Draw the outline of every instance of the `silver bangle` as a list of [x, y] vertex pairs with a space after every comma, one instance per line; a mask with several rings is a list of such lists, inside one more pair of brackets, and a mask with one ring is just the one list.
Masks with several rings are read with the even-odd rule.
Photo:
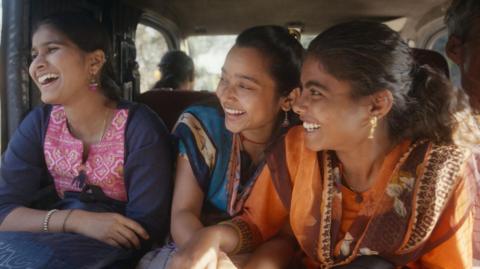
[[49, 232], [49, 223], [50, 219], [54, 212], [55, 213], [59, 209], [53, 209], [49, 211], [46, 214], [44, 218], [42, 230], [44, 231], [42, 232]]

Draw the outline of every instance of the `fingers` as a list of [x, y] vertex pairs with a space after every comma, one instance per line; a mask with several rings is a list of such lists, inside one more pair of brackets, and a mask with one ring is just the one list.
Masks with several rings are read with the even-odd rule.
[[233, 262], [224, 252], [220, 252], [219, 255], [217, 267], [217, 269], [237, 269], [236, 265]]
[[118, 235], [122, 241], [122, 246], [126, 246], [126, 247], [139, 249], [140, 247], [140, 241], [135, 232], [124, 226], [119, 226], [117, 230]]
[[204, 268], [207, 269], [217, 269], [217, 265], [218, 261], [217, 259], [213, 259], [211, 260], [210, 260], [206, 266], [202, 267], [202, 269]]
[[218, 254], [216, 250], [212, 249], [209, 249], [209, 250], [197, 259], [194, 259], [197, 261], [192, 264], [191, 268], [194, 269], [217, 269], [218, 258]]
[[146, 230], [139, 224], [133, 220], [130, 219], [121, 215], [119, 215], [119, 222], [127, 227], [138, 235], [145, 240], [149, 240], [149, 236]]
[[107, 243], [108, 245], [112, 245], [111, 246], [120, 248], [121, 246], [114, 240], [110, 238], [108, 239], [107, 239], [104, 241], [103, 242]]

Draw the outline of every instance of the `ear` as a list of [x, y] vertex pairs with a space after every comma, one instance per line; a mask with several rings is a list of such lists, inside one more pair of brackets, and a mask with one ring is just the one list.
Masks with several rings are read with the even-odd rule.
[[301, 93], [300, 88], [297, 87], [291, 91], [287, 97], [282, 97], [281, 100], [281, 109], [284, 111], [288, 111], [292, 109], [292, 106], [300, 95]]
[[454, 35], [450, 35], [445, 48], [446, 54], [454, 63], [458, 65], [462, 65], [463, 61], [463, 55], [464, 51], [463, 47], [463, 43], [460, 37]]
[[388, 90], [385, 90], [387, 89], [374, 93], [371, 97], [370, 113], [372, 116], [376, 116], [380, 118], [382, 118], [389, 113], [393, 105], [393, 97], [392, 93]]
[[103, 66], [106, 60], [105, 53], [101, 50], [96, 50], [88, 54], [88, 65], [89, 71], [92, 75], [96, 75]]

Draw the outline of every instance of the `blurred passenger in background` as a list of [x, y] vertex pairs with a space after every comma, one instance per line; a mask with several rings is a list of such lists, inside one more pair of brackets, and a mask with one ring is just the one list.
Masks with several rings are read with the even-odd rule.
[[158, 66], [161, 74], [161, 79], [154, 85], [153, 89], [185, 90], [189, 91], [193, 90], [194, 82], [194, 64], [192, 59], [188, 55], [183, 52], [178, 50], [167, 52], [162, 58]]

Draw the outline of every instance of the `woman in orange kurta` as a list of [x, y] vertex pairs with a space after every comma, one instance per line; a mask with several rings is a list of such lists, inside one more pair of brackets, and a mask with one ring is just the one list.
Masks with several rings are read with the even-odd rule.
[[463, 93], [453, 88], [443, 76], [424, 66], [417, 66], [411, 57], [408, 46], [397, 33], [382, 24], [371, 22], [349, 22], [332, 27], [315, 38], [310, 45], [301, 73], [302, 95], [293, 108], [304, 122], [302, 127], [293, 128], [273, 150], [267, 159], [267, 168], [262, 171], [244, 208], [244, 212], [229, 222], [213, 227], [200, 238], [195, 245], [183, 251], [190, 253], [192, 268], [216, 268], [216, 254], [219, 250], [229, 253], [246, 250], [284, 231], [289, 226], [303, 253], [300, 260], [300, 268], [328, 268], [338, 266], [358, 267], [353, 265], [368, 256], [375, 257], [374, 262], [384, 264], [385, 268], [470, 268], [472, 260], [472, 200], [474, 188], [471, 164], [472, 155], [467, 145], [477, 141], [460, 141], [457, 133], [466, 125], [459, 121], [461, 115], [469, 117], [468, 101]]

